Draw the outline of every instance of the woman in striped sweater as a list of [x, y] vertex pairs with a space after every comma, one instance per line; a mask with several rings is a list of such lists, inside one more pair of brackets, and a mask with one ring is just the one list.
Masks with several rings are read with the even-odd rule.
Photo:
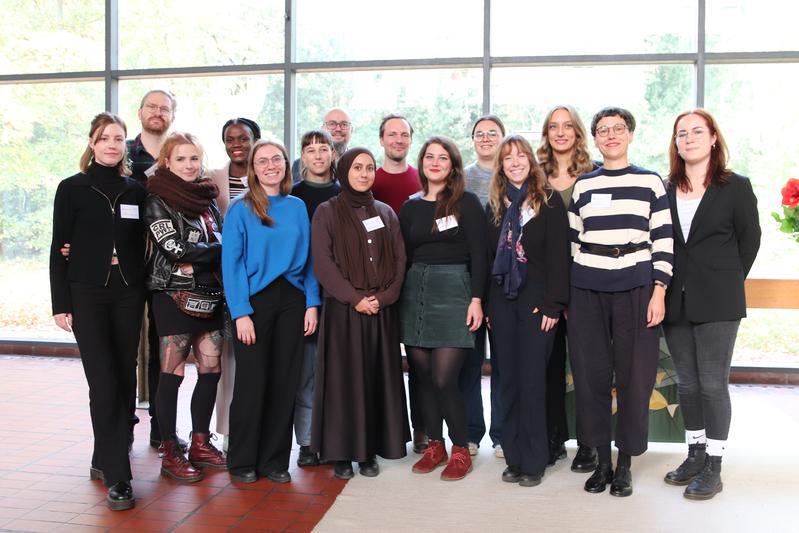
[[[596, 145], [605, 160], [602, 167], [579, 177], [575, 184], [569, 211], [572, 247], [571, 293], [568, 313], [569, 321], [580, 326], [571, 328], [568, 333], [577, 404], [577, 437], [582, 444], [597, 448], [599, 463], [584, 489], [593, 493], [603, 492], [609, 483], [612, 496], [632, 495], [631, 456], [640, 455], [647, 449], [649, 400], [655, 381], [659, 352], [659, 325], [665, 314], [665, 292], [672, 275], [673, 248], [671, 216], [663, 182], [657, 173], [629, 164], [628, 148], [633, 139], [635, 120], [629, 111], [619, 108], [604, 108], [593, 117], [591, 131]], [[613, 435], [612, 411], [614, 376], [617, 406], [615, 440], [619, 453], [615, 474], [612, 467], [610, 446]]]

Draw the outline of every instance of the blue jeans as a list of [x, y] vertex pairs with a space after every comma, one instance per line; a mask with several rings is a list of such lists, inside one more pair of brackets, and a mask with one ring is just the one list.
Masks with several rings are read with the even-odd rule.
[[294, 422], [295, 439], [302, 446], [309, 446], [311, 442], [311, 432], [312, 414], [317, 344], [317, 334], [316, 333], [304, 339], [302, 372], [295, 399]]
[[[482, 366], [485, 359], [485, 352], [486, 342], [490, 340], [486, 327], [483, 325], [476, 333], [474, 349], [468, 354], [459, 376], [459, 387], [466, 407], [468, 423], [467, 432], [467, 441], [479, 444], [486, 432], [481, 388]], [[491, 391], [490, 395], [491, 407], [491, 419], [489, 435], [494, 445], [500, 443], [500, 429], [502, 424], [501, 407], [499, 396], [499, 371], [496, 358], [492, 357]]]
[[665, 337], [672, 356], [679, 379], [678, 390], [680, 402], [686, 429], [693, 430], [705, 429], [707, 438], [717, 440], [727, 440], [731, 417], [731, 405], [728, 384], [732, 356], [740, 320], [703, 323], [699, 324], [688, 322], [683, 315], [677, 323], [663, 323]]

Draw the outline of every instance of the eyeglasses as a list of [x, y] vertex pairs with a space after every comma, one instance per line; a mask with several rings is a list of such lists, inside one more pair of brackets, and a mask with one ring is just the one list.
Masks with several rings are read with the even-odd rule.
[[155, 113], [159, 111], [163, 114], [167, 115], [171, 114], [172, 110], [169, 106], [159, 106], [155, 104], [145, 104], [143, 107], [151, 113]]
[[685, 140], [691, 135], [694, 137], [701, 137], [706, 133], [707, 129], [702, 127], [697, 127], [690, 130], [691, 131], [685, 130], [678, 130], [675, 136], [677, 140]]
[[333, 130], [337, 128], [344, 130], [349, 130], [352, 124], [348, 121], [335, 121], [332, 120], [324, 122], [325, 127], [329, 130]]
[[600, 137], [607, 137], [611, 129], [615, 133], [613, 134], [619, 135], [623, 133], [628, 129], [626, 124], [622, 123], [618, 123], [611, 126], [604, 125], [596, 128], [596, 135]]
[[271, 165], [278, 167], [283, 165], [285, 161], [284, 157], [281, 155], [277, 155], [270, 158], [259, 158], [254, 160], [254, 164], [260, 167], [267, 167], [271, 161]]
[[485, 138], [494, 139], [498, 137], [499, 133], [497, 130], [489, 130], [485, 131], [479, 130], [474, 132], [473, 139], [477, 140]]

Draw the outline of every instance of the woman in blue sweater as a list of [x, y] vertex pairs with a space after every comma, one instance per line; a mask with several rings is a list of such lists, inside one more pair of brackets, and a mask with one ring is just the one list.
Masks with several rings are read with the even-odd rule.
[[315, 333], [318, 319], [319, 289], [310, 260], [310, 225], [304, 202], [290, 195], [291, 185], [288, 157], [284, 147], [275, 141], [260, 140], [253, 147], [248, 165], [248, 183], [253, 184], [244, 195], [232, 203], [228, 210], [223, 231], [223, 278], [230, 314], [235, 323], [235, 345], [236, 375], [230, 413], [230, 439], [228, 464], [232, 480], [251, 484], [263, 475], [278, 483], [286, 483], [292, 480], [288, 472], [294, 399], [301, 370], [303, 337]]

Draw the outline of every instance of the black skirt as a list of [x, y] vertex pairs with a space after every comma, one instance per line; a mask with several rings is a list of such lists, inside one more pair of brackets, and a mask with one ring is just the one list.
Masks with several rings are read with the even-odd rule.
[[381, 309], [377, 315], [364, 315], [332, 298], [325, 298], [321, 316], [317, 356], [312, 425], [312, 449], [320, 453], [322, 460], [335, 460], [366, 461], [377, 455], [389, 459], [397, 459], [406, 456], [406, 444], [410, 439], [398, 330], [398, 316], [395, 308], [391, 306]]
[[156, 332], [159, 337], [174, 335], [203, 333], [208, 331], [223, 330], [224, 324], [220, 305], [211, 318], [200, 318], [191, 316], [182, 312], [166, 291], [155, 291], [152, 300], [153, 313], [156, 325]]

